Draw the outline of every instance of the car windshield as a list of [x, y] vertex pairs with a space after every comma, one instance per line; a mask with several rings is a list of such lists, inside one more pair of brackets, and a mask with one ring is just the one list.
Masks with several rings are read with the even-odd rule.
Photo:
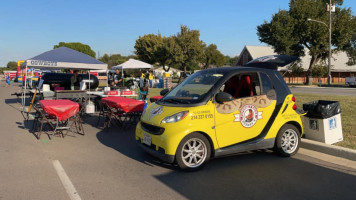
[[205, 96], [218, 80], [225, 74], [221, 72], [217, 72], [214, 70], [204, 70], [195, 73], [188, 77], [181, 83], [169, 92], [161, 101], [176, 104], [184, 104], [199, 103]]

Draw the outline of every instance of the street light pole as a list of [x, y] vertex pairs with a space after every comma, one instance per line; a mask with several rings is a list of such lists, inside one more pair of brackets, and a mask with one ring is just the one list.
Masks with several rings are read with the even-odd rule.
[[[332, 34], [331, 29], [331, 6], [329, 6], [329, 25], [328, 25], [324, 22], [316, 20], [309, 18], [308, 17], [307, 21], [311, 21], [323, 24], [324, 25], [328, 28], [329, 32], [329, 47], [328, 64], [328, 71], [327, 78], [328, 86], [332, 85], [331, 84], [331, 70], [330, 72], [331, 66], [331, 32]], [[330, 1], [331, 3], [331, 0]]]
[[331, 6], [332, 8], [331, 0], [330, 0], [329, 5], [329, 47], [328, 64], [328, 86], [332, 85], [331, 84], [331, 56], [331, 39], [332, 31], [331, 33], [332, 27], [331, 29], [332, 23], [332, 18], [331, 14], [332, 10]]

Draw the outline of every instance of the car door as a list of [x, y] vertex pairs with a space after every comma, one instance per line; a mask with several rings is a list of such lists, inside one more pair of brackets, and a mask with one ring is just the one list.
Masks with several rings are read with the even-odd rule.
[[228, 102], [224, 102], [223, 104], [215, 103], [215, 130], [219, 148], [221, 148], [229, 146], [253, 139], [259, 136], [266, 125], [274, 110], [276, 105], [276, 95], [271, 81], [267, 74], [254, 72], [252, 73], [246, 73], [236, 74], [225, 83], [225, 88], [221, 89], [222, 91], [230, 93], [234, 99]]

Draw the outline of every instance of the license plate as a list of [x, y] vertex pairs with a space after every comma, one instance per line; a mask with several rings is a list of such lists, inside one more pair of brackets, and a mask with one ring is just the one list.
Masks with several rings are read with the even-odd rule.
[[149, 146], [151, 146], [152, 139], [150, 135], [146, 134], [144, 134], [143, 141], [143, 143]]

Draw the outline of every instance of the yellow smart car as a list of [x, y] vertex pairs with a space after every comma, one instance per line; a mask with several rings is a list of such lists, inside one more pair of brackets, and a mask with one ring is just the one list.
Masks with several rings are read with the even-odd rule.
[[[259, 149], [272, 149], [283, 156], [291, 156], [297, 153], [303, 128], [300, 115], [296, 111], [295, 99], [279, 72], [274, 69], [281, 64], [279, 57], [265, 58], [249, 63], [252, 67], [229, 67], [215, 68], [199, 71], [186, 78], [183, 82], [170, 91], [164, 89], [161, 93], [164, 97], [146, 108], [136, 128], [136, 139], [142, 148], [152, 155], [168, 163], [176, 162], [180, 168], [190, 170], [198, 169], [211, 158], [229, 154]], [[285, 64], [294, 59], [289, 59]]]

